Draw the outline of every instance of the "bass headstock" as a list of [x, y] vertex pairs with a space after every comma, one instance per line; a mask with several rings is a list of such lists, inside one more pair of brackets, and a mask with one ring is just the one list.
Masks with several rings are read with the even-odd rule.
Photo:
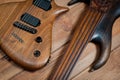
[[90, 4], [90, 8], [91, 7], [98, 10], [105, 12], [109, 10], [110, 7], [114, 4], [113, 0], [91, 0]]

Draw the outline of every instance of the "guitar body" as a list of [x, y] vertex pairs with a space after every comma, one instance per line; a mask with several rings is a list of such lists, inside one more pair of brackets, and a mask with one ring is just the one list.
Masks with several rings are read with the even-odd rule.
[[107, 61], [110, 55], [111, 49], [112, 30], [112, 28], [115, 21], [120, 15], [120, 0], [72, 0], [67, 4], [70, 5], [71, 5], [78, 2], [84, 2], [88, 4], [85, 9], [85, 10], [81, 15], [80, 19], [79, 20], [76, 24], [76, 25], [73, 36], [67, 49], [62, 59], [60, 64], [53, 74], [49, 76], [50, 80], [68, 80], [69, 76], [73, 69], [77, 61], [82, 53], [82, 52], [86, 46], [89, 42], [92, 42], [98, 45], [100, 49], [99, 56], [97, 56], [96, 60], [93, 64], [90, 70], [90, 72], [94, 71], [102, 67]]
[[[60, 14], [67, 11], [69, 9], [61, 7], [60, 7], [56, 5], [54, 1], [46, 0], [37, 0], [31, 1], [32, 0], [28, 1], [27, 0], [26, 4], [21, 10], [21, 11], [16, 12], [10, 20], [7, 20], [9, 21], [5, 23], [0, 31], [0, 39], [1, 45], [0, 45], [2, 49], [13, 61], [17, 63], [21, 66], [25, 68], [25, 69], [34, 70], [38, 69], [44, 66], [48, 61], [50, 57], [51, 48], [52, 38], [52, 29], [53, 23], [56, 17]], [[29, 7], [27, 6], [26, 5], [29, 5]]]

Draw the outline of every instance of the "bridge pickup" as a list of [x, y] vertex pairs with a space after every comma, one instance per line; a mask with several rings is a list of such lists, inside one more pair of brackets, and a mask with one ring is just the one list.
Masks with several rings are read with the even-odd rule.
[[50, 10], [51, 8], [51, 1], [49, 0], [34, 0], [33, 4], [38, 7], [44, 9], [46, 11]]
[[35, 17], [30, 14], [26, 13], [24, 13], [21, 17], [21, 21], [22, 21], [30, 25], [35, 27], [39, 26], [41, 22], [40, 21], [39, 19]]
[[17, 21], [16, 22], [15, 21], [13, 25], [18, 28], [28, 32], [32, 34], [38, 33], [37, 32], [37, 30], [28, 26], [21, 23]]

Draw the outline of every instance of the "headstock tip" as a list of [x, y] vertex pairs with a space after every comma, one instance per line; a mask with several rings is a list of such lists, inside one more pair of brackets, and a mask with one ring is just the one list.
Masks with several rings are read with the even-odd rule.
[[70, 6], [74, 4], [79, 2], [83, 2], [87, 4], [90, 4], [90, 0], [70, 0], [72, 1], [68, 2], [68, 6]]

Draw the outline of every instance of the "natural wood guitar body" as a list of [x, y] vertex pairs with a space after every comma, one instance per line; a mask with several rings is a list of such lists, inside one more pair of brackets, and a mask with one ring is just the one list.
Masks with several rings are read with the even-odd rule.
[[[65, 54], [64, 52], [68, 46], [69, 42], [65, 43], [71, 38], [72, 34], [72, 30], [74, 26], [74, 25], [78, 19], [78, 16], [79, 18], [81, 12], [83, 12], [85, 4], [83, 3], [78, 3], [72, 6], [69, 6], [70, 10], [66, 13], [57, 18], [54, 23], [52, 33], [52, 49], [50, 61], [48, 64], [41, 69], [37, 70], [38, 71], [33, 72], [26, 70], [25, 70], [21, 67], [17, 66], [12, 60], [8, 61], [7, 60], [3, 58], [5, 54], [0, 51], [0, 80], [47, 80], [48, 76], [51, 75], [51, 72], [55, 71], [58, 66], [60, 60], [63, 59], [63, 56], [61, 55]], [[77, 62], [68, 80], [119, 80], [120, 78], [120, 70], [119, 66], [120, 62], [119, 58], [120, 46], [120, 18], [116, 20], [113, 27], [112, 44], [112, 50], [111, 54], [112, 54], [109, 60], [105, 66], [98, 70], [94, 72], [90, 73], [87, 71], [90, 69], [91, 65], [95, 59], [96, 55], [98, 49], [96, 49], [95, 45], [91, 44], [91, 43], [87, 45], [86, 49], [85, 49]], [[27, 2], [22, 2], [18, 3], [10, 3], [4, 4], [0, 6], [0, 26], [5, 23], [5, 21], [9, 18], [13, 16], [11, 14], [17, 13], [15, 12], [22, 8], [18, 8], [25, 5], [24, 4]], [[55, 0], [55, 2], [59, 5], [64, 6], [71, 0]], [[31, 0], [27, 0], [25, 1], [29, 1]], [[9, 0], [5, 0], [7, 1]]]
[[[67, 80], [75, 65], [77, 61], [82, 53], [82, 52], [86, 46], [89, 42], [92, 42], [98, 45], [100, 49], [100, 51], [99, 55], [96, 59], [96, 60], [93, 64], [91, 70], [90, 68], [90, 72], [94, 71], [102, 67], [107, 61], [110, 55], [111, 49], [111, 42], [112, 28], [113, 24], [115, 21], [120, 15], [120, 1], [118, 0], [113, 1], [111, 0], [87, 0], [88, 2], [86, 3], [89, 3], [85, 10], [82, 14], [82, 15], [76, 25], [72, 39], [70, 42], [69, 46], [66, 51], [64, 57], [63, 57], [59, 66], [55, 72], [50, 76], [50, 80]], [[70, 0], [72, 1], [68, 4], [70, 5], [77, 2], [82, 1], [86, 2], [86, 0]]]
[[[28, 0], [26, 4], [30, 4], [30, 7], [26, 6], [23, 6], [20, 11], [17, 11], [15, 15], [14, 13], [13, 16], [10, 20], [9, 18], [9, 22], [6, 22], [3, 26], [0, 31], [0, 39], [1, 45], [0, 45], [2, 49], [10, 58], [21, 66], [22, 66], [27, 69], [32, 70], [38, 69], [44, 66], [48, 61], [50, 57], [51, 46], [52, 30], [52, 26], [55, 18], [60, 14], [67, 11], [69, 9], [61, 7], [60, 7], [56, 5], [54, 1], [50, 2], [49, 2], [51, 5], [47, 8], [50, 10], [45, 10], [39, 7], [39, 3], [40, 5], [43, 0], [34, 0], [34, 2], [30, 0], [29, 2]], [[48, 4], [48, 1], [46, 0], [47, 1], [46, 3]], [[45, 6], [43, 5], [42, 5], [43, 7]], [[21, 19], [22, 17], [23, 19], [23, 20]], [[31, 21], [33, 22], [28, 22]]]

